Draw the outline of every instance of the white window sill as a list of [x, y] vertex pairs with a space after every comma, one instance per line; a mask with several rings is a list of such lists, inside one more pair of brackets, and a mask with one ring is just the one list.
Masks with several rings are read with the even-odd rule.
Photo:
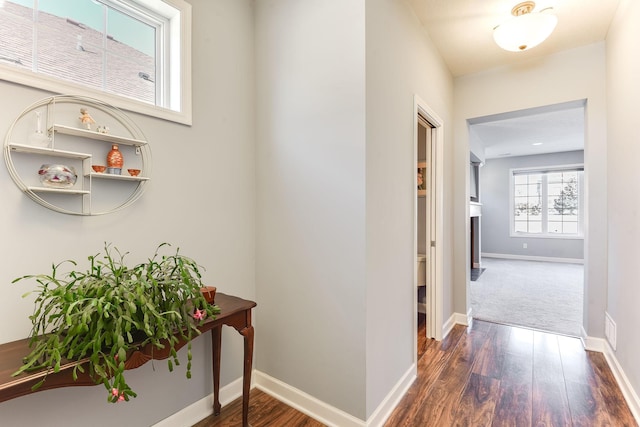
[[511, 232], [509, 237], [516, 238], [535, 238], [552, 239], [575, 240], [584, 240], [584, 235], [582, 234], [575, 235], [575, 234], [538, 233], [517, 233]]
[[85, 96], [97, 99], [115, 106], [124, 110], [139, 113], [153, 117], [188, 125], [192, 124], [191, 104], [189, 97], [184, 97], [188, 100], [182, 107], [183, 111], [176, 111], [146, 103], [114, 94], [109, 93], [42, 75], [38, 74], [6, 64], [0, 64], [0, 80], [3, 80], [49, 91], [59, 94], [73, 94]]

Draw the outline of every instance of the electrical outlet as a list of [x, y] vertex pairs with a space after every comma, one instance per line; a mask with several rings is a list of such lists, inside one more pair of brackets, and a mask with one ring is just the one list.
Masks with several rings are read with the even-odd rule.
[[522, 247], [524, 248], [522, 249], [527, 249], [528, 246], [527, 243], [523, 243]]

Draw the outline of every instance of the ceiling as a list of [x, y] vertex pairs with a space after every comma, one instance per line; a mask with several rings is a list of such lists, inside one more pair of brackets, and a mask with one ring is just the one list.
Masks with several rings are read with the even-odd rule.
[[[524, 61], [605, 40], [611, 22], [620, 0], [537, 0], [534, 12], [551, 6], [559, 24], [549, 38], [538, 46], [523, 52], [507, 52], [498, 47], [493, 40], [493, 28], [511, 17], [511, 9], [522, 0], [407, 0], [413, 9], [454, 77], [500, 67], [512, 66]], [[584, 111], [582, 105], [551, 106], [479, 119], [470, 124], [470, 137], [485, 147], [485, 157], [490, 158], [536, 154], [582, 149], [584, 145]], [[532, 145], [539, 142], [543, 145]]]
[[535, 48], [522, 52], [507, 52], [498, 47], [493, 40], [493, 28], [511, 17], [511, 9], [521, 0], [408, 0], [454, 77], [502, 66], [515, 64], [524, 60], [545, 56], [557, 52], [593, 43], [604, 40], [620, 0], [537, 0], [534, 12], [549, 7], [553, 7], [553, 12], [558, 18], [558, 24], [555, 30], [547, 40]]
[[584, 149], [584, 106], [575, 102], [555, 106], [540, 108], [523, 112], [510, 113], [487, 118], [470, 123], [470, 138], [472, 145], [481, 144], [485, 150], [485, 158], [490, 159], [496, 158], [580, 150]]

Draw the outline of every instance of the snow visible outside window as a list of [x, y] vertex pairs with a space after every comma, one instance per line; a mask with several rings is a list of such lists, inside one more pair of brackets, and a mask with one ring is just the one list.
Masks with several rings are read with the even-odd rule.
[[548, 170], [511, 170], [511, 205], [512, 235], [546, 236], [551, 237], [571, 236], [576, 237], [582, 236], [582, 167], [569, 166], [565, 169], [561, 168], [555, 168]]

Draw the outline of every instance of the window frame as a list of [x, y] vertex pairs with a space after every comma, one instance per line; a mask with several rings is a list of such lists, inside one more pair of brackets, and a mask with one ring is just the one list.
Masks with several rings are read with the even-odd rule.
[[[104, 91], [28, 70], [5, 63], [0, 63], [0, 80], [14, 83], [59, 94], [71, 94], [95, 98], [125, 110], [187, 125], [192, 125], [192, 113], [191, 50], [192, 6], [184, 0], [121, 0], [129, 4], [123, 8], [136, 11], [136, 5], [153, 11], [168, 18], [168, 29], [161, 37], [160, 43], [163, 47], [158, 49], [156, 61], [162, 61], [166, 75], [164, 79], [163, 98], [168, 98], [168, 106], [154, 105], [128, 97]], [[111, 0], [104, 1], [110, 8], [115, 3]], [[165, 56], [165, 46], [168, 46], [170, 54]], [[179, 60], [172, 60], [176, 56]]]
[[[509, 197], [510, 237], [542, 238], [559, 239], [569, 239], [580, 240], [584, 239], [584, 163], [578, 164], [570, 164], [540, 167], [513, 168], [509, 169]], [[547, 174], [555, 172], [564, 172], [576, 171], [580, 172], [578, 176], [578, 234], [554, 233], [548, 233], [548, 187]], [[541, 199], [542, 201], [541, 213], [542, 217], [542, 233], [521, 232], [515, 231], [515, 176], [519, 174], [533, 174], [540, 173], [544, 175], [543, 179]]]

